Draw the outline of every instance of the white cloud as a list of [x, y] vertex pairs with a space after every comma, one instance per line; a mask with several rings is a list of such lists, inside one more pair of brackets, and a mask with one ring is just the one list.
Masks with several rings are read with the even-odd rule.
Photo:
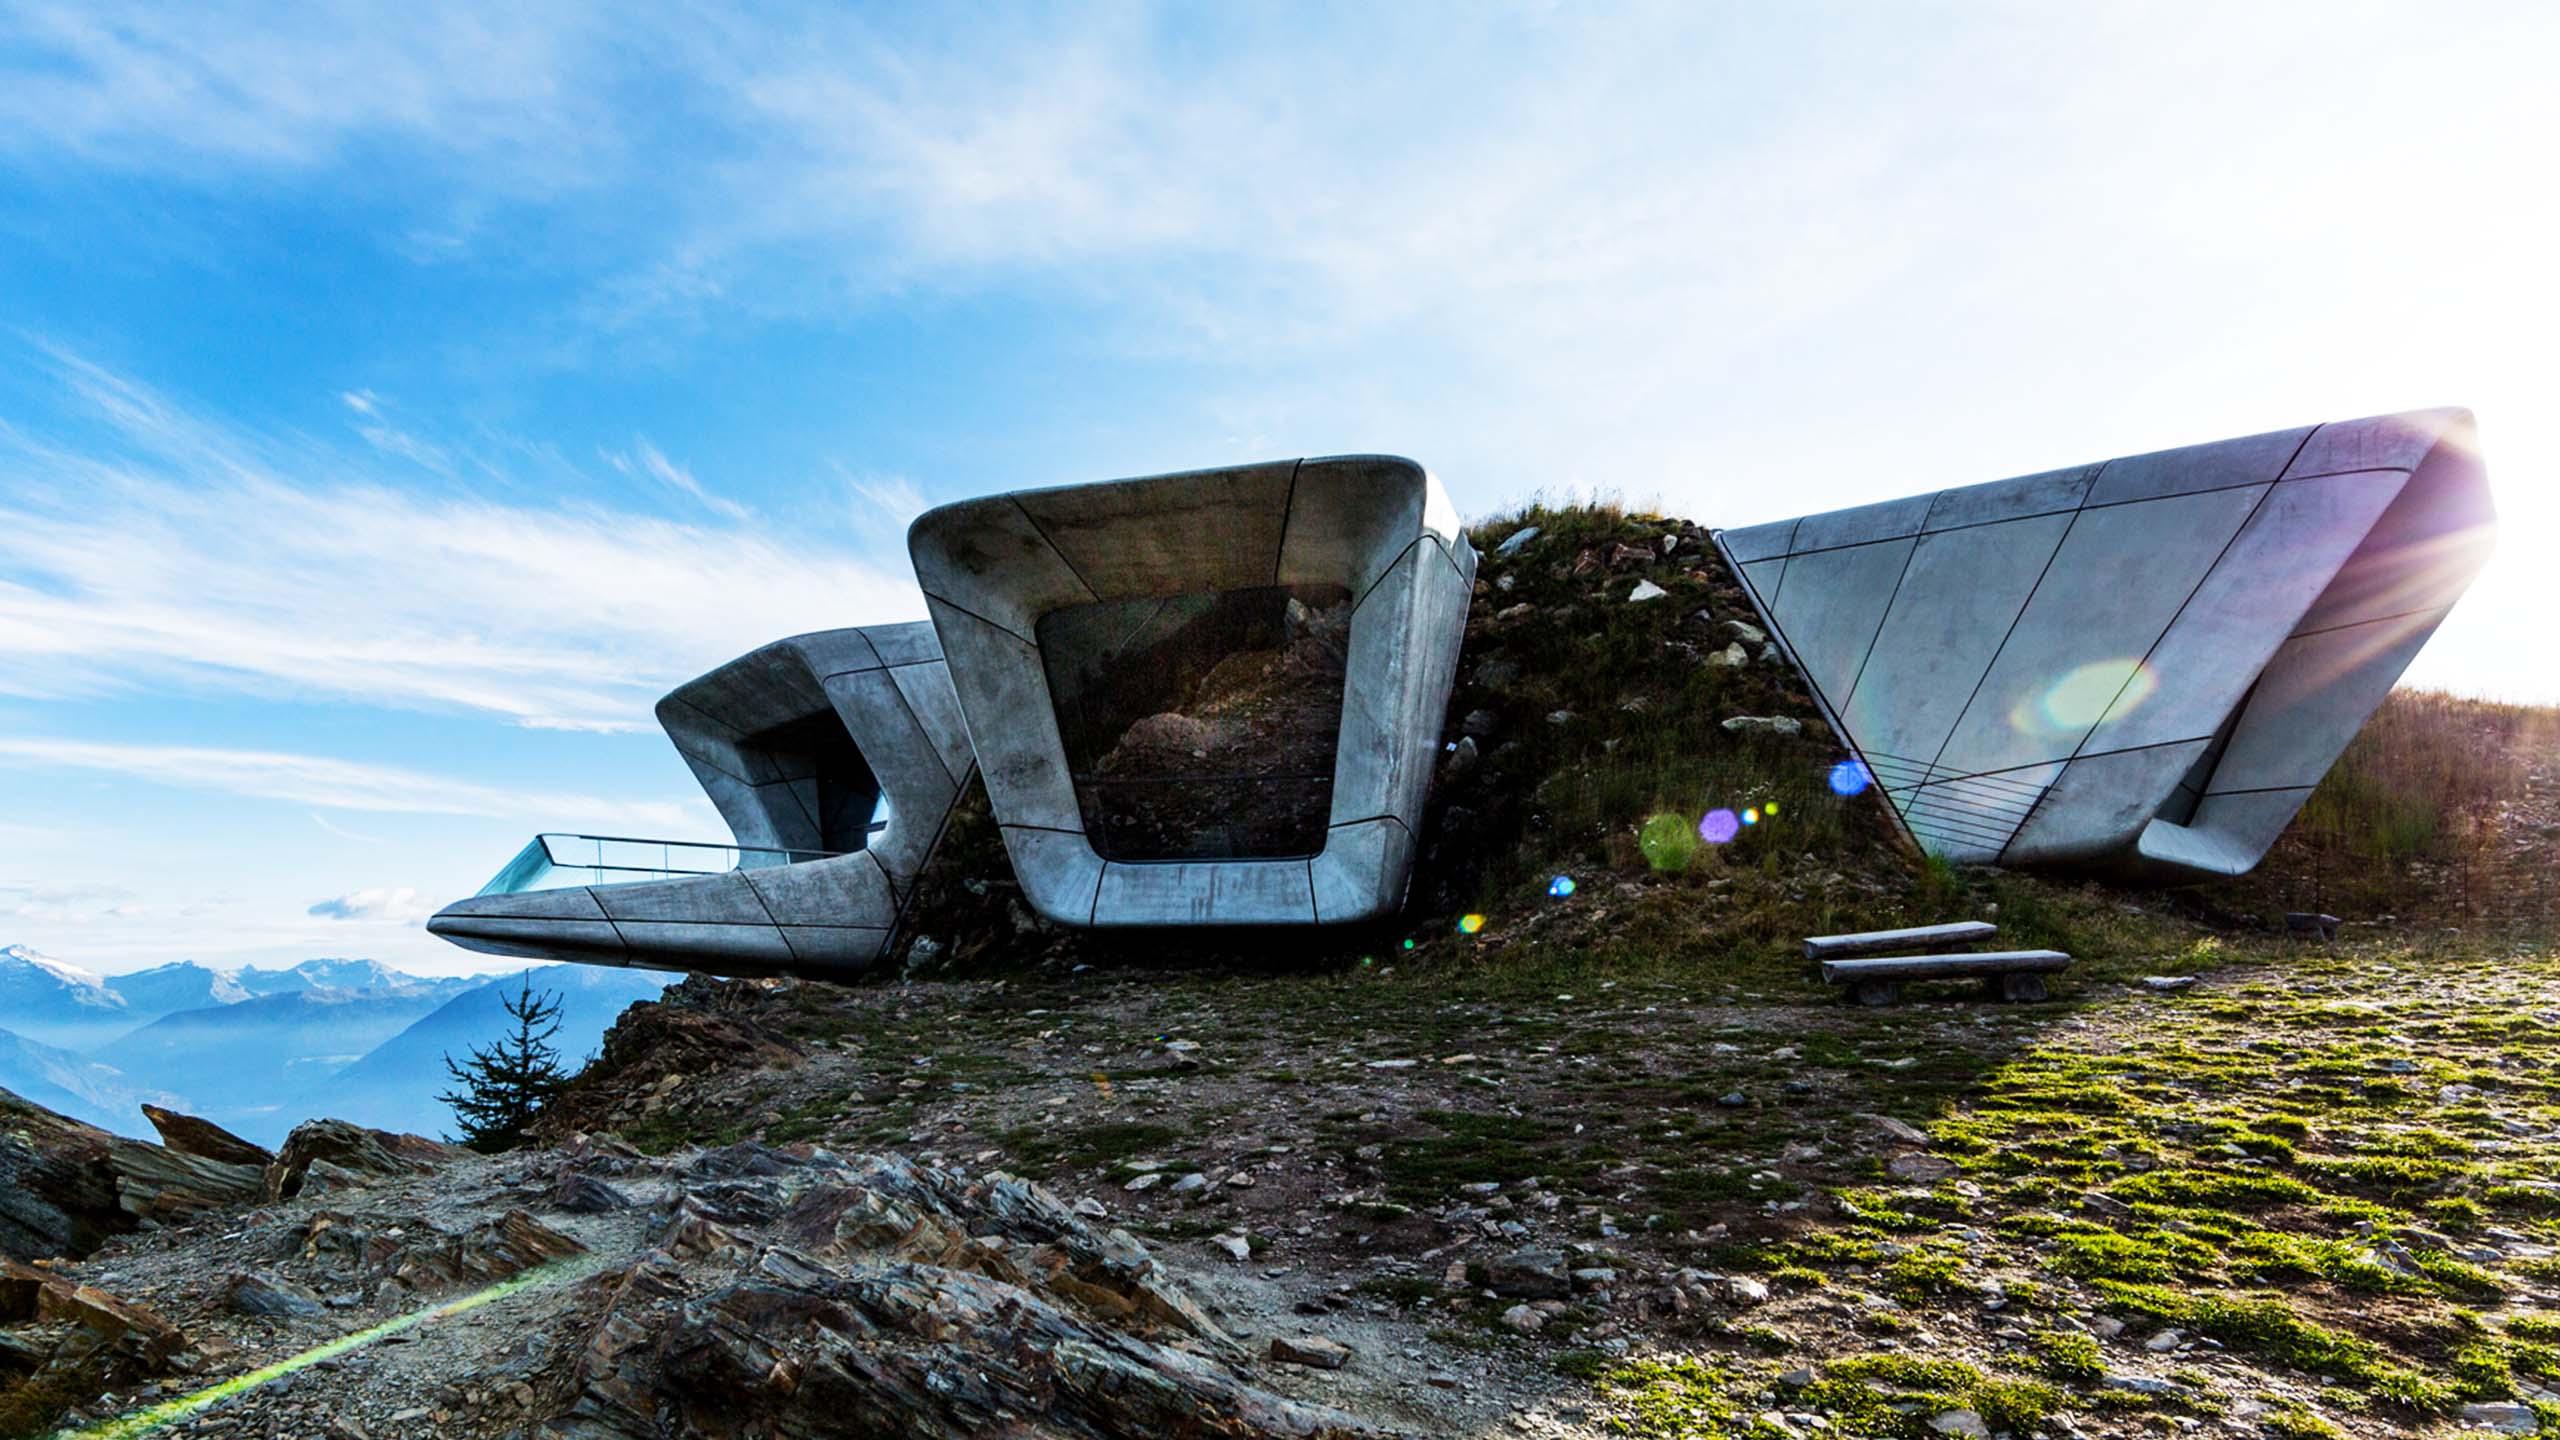
[[733, 501], [710, 493], [689, 470], [673, 462], [645, 436], [636, 436], [630, 456], [606, 451], [605, 457], [620, 473], [645, 476], [700, 503], [705, 507], [734, 521], [744, 522], [754, 518], [748, 508]]
[[334, 823], [316, 811], [310, 813], [309, 818], [324, 832], [338, 838], [369, 845], [377, 845], [383, 843], [380, 837], [361, 834]]
[[[1252, 437], [1240, 457], [1388, 446], [1428, 459], [1468, 504], [1488, 507], [1575, 475], [1733, 524], [2321, 418], [2456, 400], [2481, 409], [2497, 477], [2560, 464], [2560, 433], [2542, 421], [2560, 305], [2546, 258], [2560, 94], [2545, 74], [2560, 10], [2482, 5], [2435, 25], [2388, 5], [2220, 6], [2166, 26], [2144, 9], [1985, 4], [1968, 7], [1480, 6], [1463, 26], [1413, 6], [795, 13], [762, 21], [696, 10], [609, 13], [490, 4], [400, 16], [255, 7], [31, 7], [0, 23], [0, 148], [210, 179], [244, 166], [338, 184], [360, 156], [417, 197], [392, 228], [469, 245], [575, 233], [557, 313], [529, 320], [552, 364], [778, 319], [809, 327], [963, 294], [990, 327], [1086, 324], [1070, 354], [1187, 365], [1132, 402], [1161, 409], [1168, 448]], [[2476, 601], [2428, 652], [2476, 677], [2536, 639], [2525, 619], [2490, 630]], [[2503, 558], [2481, 585], [2510, 617], [2546, 611], [2550, 584]], [[680, 464], [626, 466], [738, 520]], [[2511, 484], [2513, 533], [2548, 503]]]
[[110, 444], [63, 448], [0, 429], [0, 694], [49, 699], [139, 687], [195, 686], [433, 710], [480, 710], [532, 727], [598, 730], [649, 729], [653, 699], [683, 679], [778, 636], [826, 626], [916, 618], [923, 606], [910, 578], [799, 539], [738, 524], [714, 529], [592, 508], [533, 508], [456, 493], [405, 492], [365, 478], [361, 462], [325, 449], [279, 443], [197, 419], [140, 385], [71, 357], [54, 356], [68, 384], [107, 425]]
[[322, 164], [362, 141], [428, 135], [444, 152], [480, 161], [479, 174], [565, 185], [609, 156], [612, 127], [597, 124], [602, 98], [570, 83], [595, 39], [588, 12], [574, 5], [433, 7], [412, 12], [361, 6], [305, 7], [290, 16], [256, 2], [181, 5], [29, 1], [0, 10], [0, 149], [66, 151], [94, 160], [176, 171], [217, 159], [278, 168]]
[[411, 925], [420, 924], [438, 908], [412, 887], [373, 887], [359, 890], [318, 902], [308, 907], [307, 913], [316, 918], [345, 921], [367, 921]]
[[864, 475], [844, 472], [845, 484], [857, 503], [853, 511], [854, 523], [868, 533], [895, 538], [902, 544], [906, 528], [929, 507], [922, 490], [905, 475]]
[[681, 804], [616, 802], [585, 795], [481, 785], [400, 767], [304, 754], [209, 747], [108, 742], [18, 736], [0, 738], [0, 766], [66, 767], [114, 774], [162, 784], [215, 791], [307, 807], [408, 814], [530, 818], [579, 826], [620, 824], [673, 829], [695, 818], [692, 808]]

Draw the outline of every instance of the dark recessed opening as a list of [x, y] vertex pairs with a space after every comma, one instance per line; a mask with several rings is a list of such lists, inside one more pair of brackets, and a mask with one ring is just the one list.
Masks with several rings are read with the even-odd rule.
[[1254, 588], [1139, 600], [1107, 601], [1053, 612], [1039, 619], [1036, 634], [1087, 836], [1098, 855], [1117, 861], [1264, 859], [1310, 856], [1323, 850], [1329, 817], [1352, 607], [1350, 591], [1339, 585]]
[[880, 786], [838, 716], [831, 710], [797, 718], [741, 739], [740, 748], [761, 772], [745, 777], [755, 784], [777, 833], [790, 848], [849, 852], [865, 848], [880, 802]]

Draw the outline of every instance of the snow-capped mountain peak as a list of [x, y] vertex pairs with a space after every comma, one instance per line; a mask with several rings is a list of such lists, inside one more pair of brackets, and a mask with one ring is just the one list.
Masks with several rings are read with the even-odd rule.
[[41, 972], [63, 985], [92, 990], [104, 991], [106, 987], [102, 977], [79, 967], [43, 954], [24, 944], [0, 945], [0, 974], [19, 967]]

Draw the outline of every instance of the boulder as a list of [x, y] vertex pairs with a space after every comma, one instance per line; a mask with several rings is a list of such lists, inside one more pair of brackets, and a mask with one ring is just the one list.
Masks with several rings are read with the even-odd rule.
[[223, 1304], [234, 1313], [270, 1319], [312, 1318], [325, 1313], [325, 1306], [316, 1292], [296, 1282], [267, 1274], [250, 1272], [233, 1274], [226, 1281], [223, 1292]]
[[563, 1175], [551, 1194], [551, 1203], [555, 1208], [572, 1213], [603, 1213], [626, 1208], [633, 1202], [624, 1193], [606, 1181], [582, 1172], [572, 1171]]
[[341, 1120], [319, 1119], [296, 1126], [264, 1173], [264, 1196], [271, 1201], [295, 1197], [311, 1186], [344, 1186], [429, 1173], [440, 1164], [466, 1156], [463, 1150], [421, 1136], [370, 1129]]
[[1313, 1368], [1336, 1370], [1344, 1368], [1351, 1358], [1350, 1349], [1340, 1343], [1321, 1336], [1277, 1336], [1272, 1340], [1269, 1352], [1270, 1358], [1279, 1362]]
[[1572, 1287], [1571, 1276], [1564, 1255], [1559, 1251], [1525, 1247], [1487, 1262], [1487, 1286], [1501, 1296], [1523, 1299], [1563, 1298], [1570, 1295]]
[[161, 1136], [164, 1147], [178, 1153], [238, 1165], [263, 1167], [273, 1160], [273, 1153], [204, 1119], [145, 1103], [139, 1108]]

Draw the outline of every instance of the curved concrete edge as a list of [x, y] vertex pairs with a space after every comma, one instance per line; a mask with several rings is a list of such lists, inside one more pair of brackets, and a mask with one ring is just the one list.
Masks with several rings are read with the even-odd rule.
[[[1876, 777], [1896, 819], [1923, 848], [1951, 858], [2102, 872], [2152, 883], [2189, 882], [2245, 872], [2263, 856], [2478, 571], [2494, 539], [2495, 516], [2469, 412], [2442, 408], [2287, 430], [2115, 460], [1714, 534], [1770, 631], [1806, 678], [1826, 716]], [[2082, 689], [2100, 703], [2084, 721]]]
[[1031, 908], [1044, 917], [1069, 925], [1089, 925], [1095, 922], [1097, 898], [1105, 864], [1080, 831], [1063, 831], [1004, 824], [999, 827], [1017, 879]]
[[1413, 834], [1402, 822], [1390, 817], [1336, 826], [1329, 834], [1325, 850], [1308, 864], [1317, 921], [1322, 924], [1348, 924], [1383, 918], [1399, 911], [1405, 898], [1415, 849]]
[[1317, 906], [1313, 869], [1324, 866], [1339, 894], [1402, 895], [1414, 847], [1359, 845], [1314, 858], [1105, 864], [1086, 837], [1037, 642], [1040, 617], [1067, 605], [1279, 584], [1340, 584], [1355, 597], [1331, 817], [1335, 826], [1386, 819], [1418, 828], [1456, 667], [1477, 559], [1450, 501], [1425, 469], [1398, 456], [1350, 455], [1265, 463], [986, 497], [930, 510], [910, 527], [909, 546], [991, 802], [1028, 901], [1047, 919], [1069, 925], [1305, 925], [1375, 915], [1377, 900]]
[[1307, 859], [1251, 862], [1167, 862], [1136, 864], [1105, 862], [1093, 904], [1093, 924], [1099, 928], [1247, 925], [1280, 923], [1309, 924], [1318, 920]]
[[448, 906], [428, 921], [429, 932], [467, 949], [509, 956], [730, 974], [843, 976], [861, 972], [877, 960], [898, 919], [899, 898], [875, 857], [859, 852], [824, 860], [672, 879], [475, 897]]
[[845, 848], [824, 843], [806, 797], [790, 794], [793, 784], [807, 779], [745, 741], [773, 727], [832, 711], [889, 806], [889, 824], [865, 843], [902, 883], [921, 870], [967, 775], [965, 731], [935, 628], [928, 620], [900, 624], [813, 631], [769, 643], [677, 687], [657, 703], [660, 723], [741, 845], [820, 850]]

